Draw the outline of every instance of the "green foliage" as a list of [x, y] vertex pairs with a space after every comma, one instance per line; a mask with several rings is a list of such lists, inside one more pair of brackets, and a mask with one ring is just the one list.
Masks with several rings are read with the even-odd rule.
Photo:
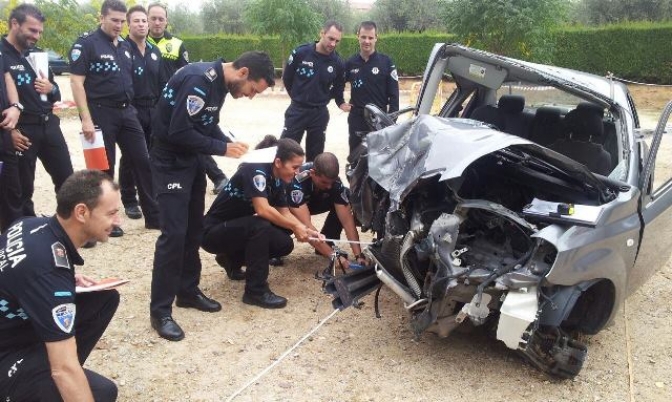
[[344, 26], [344, 34], [353, 33], [357, 23], [354, 19], [354, 16], [347, 3], [341, 0], [309, 0], [310, 8], [325, 22], [328, 20], [336, 20]]
[[629, 21], [667, 21], [672, 19], [672, 0], [580, 0], [573, 5], [571, 15], [571, 21], [581, 24], [594, 25], [601, 25], [605, 24]]
[[276, 36], [280, 38], [280, 50], [288, 56], [290, 49], [299, 44], [317, 37], [322, 22], [320, 16], [310, 8], [309, 0], [251, 0], [244, 13], [244, 18], [252, 32], [262, 36]]
[[204, 33], [209, 34], [225, 33], [230, 34], [241, 34], [248, 33], [243, 20], [243, 14], [249, 0], [210, 0], [203, 4], [200, 13], [204, 28]]
[[552, 51], [551, 30], [563, 21], [566, 14], [566, 0], [444, 0], [446, 24], [453, 33], [457, 34], [461, 41], [467, 45], [514, 57], [541, 60], [550, 60]]
[[181, 3], [172, 8], [170, 8], [168, 12], [168, 21], [169, 25], [168, 28], [169, 32], [176, 34], [181, 38], [184, 35], [197, 35], [203, 33], [203, 22], [202, 18], [199, 18], [199, 14], [190, 10], [186, 4]]
[[36, 0], [35, 4], [42, 12], [46, 16], [46, 21], [44, 25], [44, 32], [38, 44], [41, 48], [51, 49], [64, 55], [66, 55], [72, 45], [79, 36], [85, 32], [96, 29], [98, 25], [98, 19], [97, 14], [89, 13], [83, 13], [76, 0]]
[[381, 32], [423, 32], [427, 30], [436, 30], [445, 31], [444, 25], [440, 18], [442, 6], [441, 0], [425, 0], [421, 1], [413, 0], [377, 0], [372, 11], [371, 17], [377, 24]]

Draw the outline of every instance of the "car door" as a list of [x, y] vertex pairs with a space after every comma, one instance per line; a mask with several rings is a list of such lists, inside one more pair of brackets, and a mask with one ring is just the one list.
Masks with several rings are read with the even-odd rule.
[[668, 262], [672, 251], [672, 134], [664, 132], [672, 110], [672, 101], [664, 109], [660, 119], [649, 144], [650, 149], [643, 162], [643, 168], [639, 186], [641, 191], [640, 215], [643, 226], [639, 250], [633, 269], [629, 272], [628, 285], [628, 294], [634, 292], [654, 273]]

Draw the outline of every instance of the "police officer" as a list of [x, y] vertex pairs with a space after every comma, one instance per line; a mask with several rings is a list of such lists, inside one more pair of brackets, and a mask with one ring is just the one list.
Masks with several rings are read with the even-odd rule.
[[302, 45], [294, 49], [287, 62], [283, 75], [283, 83], [292, 101], [285, 113], [285, 121], [281, 138], [291, 138], [300, 143], [303, 137], [304, 130], [306, 134], [306, 161], [313, 161], [316, 155], [324, 151], [325, 135], [330, 116], [326, 106], [333, 97], [341, 110], [348, 112], [351, 106], [343, 100], [344, 78], [344, 65], [341, 59], [335, 51], [336, 45], [341, 41], [343, 26], [335, 21], [327, 21], [320, 32], [320, 40], [316, 42]]
[[349, 149], [350, 155], [362, 142], [362, 134], [371, 131], [364, 117], [364, 107], [370, 103], [375, 105], [388, 114], [399, 110], [399, 91], [397, 70], [391, 59], [387, 56], [376, 51], [377, 33], [376, 24], [372, 21], [364, 21], [359, 26], [357, 33], [360, 51], [346, 61], [346, 81], [351, 83], [351, 94], [350, 103], [352, 107], [348, 116], [349, 132]]
[[[301, 222], [309, 228], [316, 230], [311, 221], [311, 216], [329, 211], [321, 232], [327, 239], [339, 239], [342, 229], [345, 229], [347, 239], [352, 241], [351, 248], [358, 263], [364, 264], [366, 261], [359, 244], [359, 238], [354, 218], [351, 211], [349, 199], [350, 195], [349, 189], [343, 185], [339, 177], [339, 165], [338, 160], [334, 154], [326, 152], [316, 156], [314, 163], [304, 164], [292, 181], [288, 197], [290, 210], [297, 218]], [[328, 242], [311, 242], [317, 253], [329, 258], [334, 251]], [[346, 257], [340, 256], [342, 263], [346, 269], [350, 264]]]
[[[279, 257], [287, 255], [293, 250], [293, 242], [287, 230], [292, 231], [299, 241], [307, 241], [310, 236], [318, 237], [317, 231], [310, 230], [290, 213], [287, 207], [287, 187], [303, 162], [304, 152], [296, 141], [287, 138], [278, 140], [272, 136], [267, 136], [256, 148], [266, 148], [277, 144], [277, 151], [273, 163], [242, 163], [228, 184], [215, 200], [205, 218], [202, 248], [207, 251], [216, 255], [216, 260], [226, 271], [228, 276], [233, 280], [246, 279], [245, 291], [242, 299], [244, 303], [266, 308], [281, 308], [286, 305], [287, 299], [272, 292], [268, 286], [269, 258]], [[248, 267], [244, 274], [241, 269], [244, 264]]]
[[21, 193], [21, 183], [20, 185], [17, 151], [21, 152], [27, 150], [30, 146], [30, 140], [15, 129], [21, 111], [23, 107], [19, 102], [18, 94], [11, 75], [6, 69], [3, 55], [0, 50], [0, 65], [4, 74], [4, 78], [0, 80], [0, 107], [2, 117], [0, 123], [0, 233], [5, 231], [11, 223], [22, 216]]
[[218, 124], [221, 110], [226, 95], [230, 93], [234, 99], [245, 97], [252, 98], [274, 84], [274, 68], [269, 56], [262, 52], [247, 52], [231, 63], [224, 63], [221, 59], [214, 62], [190, 64], [181, 69], [169, 80], [157, 105], [157, 110], [153, 122], [152, 171], [161, 217], [161, 234], [156, 243], [152, 280], [150, 311], [151, 324], [161, 337], [174, 341], [183, 340], [184, 332], [172, 317], [172, 304], [175, 299], [177, 307], [187, 307], [209, 312], [218, 312], [222, 308], [219, 303], [205, 296], [198, 287], [202, 265], [198, 253], [201, 242], [206, 183], [201, 154], [215, 154], [223, 156], [238, 157], [247, 151], [247, 145], [238, 142], [228, 143]]
[[[160, 49], [163, 59], [163, 71], [165, 79], [164, 84], [180, 68], [188, 64], [189, 60], [188, 53], [182, 40], [172, 35], [166, 30], [168, 22], [167, 9], [165, 5], [160, 3], [153, 3], [148, 6], [148, 14], [150, 29], [148, 40], [151, 44], [155, 45]], [[206, 176], [214, 183], [213, 193], [216, 194], [225, 186], [228, 181], [226, 176], [218, 166], [215, 160], [209, 155], [201, 155], [206, 171]]]
[[[132, 48], [128, 42], [119, 37], [126, 17], [126, 5], [118, 0], [105, 0], [101, 6], [100, 27], [91, 34], [82, 36], [74, 44], [70, 52], [71, 85], [74, 99], [78, 107], [82, 124], [82, 131], [86, 140], [93, 141], [95, 135], [94, 124], [99, 126], [102, 131], [109, 165], [108, 175], [114, 177], [115, 151], [115, 144], [119, 145], [123, 155], [128, 157], [136, 180], [141, 205], [145, 218], [145, 227], [151, 229], [159, 229], [157, 206], [153, 198], [148, 152], [144, 133], [137, 117], [136, 108], [130, 103], [134, 98], [132, 75]], [[120, 227], [116, 227], [111, 235], [115, 237], [124, 235]]]
[[82, 366], [109, 324], [119, 304], [119, 293], [115, 290], [76, 294], [76, 286], [85, 287], [94, 285], [96, 281], [75, 272], [75, 265], [81, 266], [84, 262], [76, 250], [88, 240], [106, 241], [113, 225], [119, 224], [118, 210], [120, 205], [118, 188], [105, 173], [93, 170], [76, 172], [65, 181], [57, 194], [57, 214], [51, 217], [27, 218], [14, 224], [0, 238], [0, 356], [0, 399], [8, 401], [80, 401], [116, 401], [117, 389], [112, 381]]
[[73, 171], [67, 145], [60, 127], [60, 120], [52, 111], [54, 102], [61, 100], [60, 90], [50, 71], [36, 71], [27, 60], [31, 52], [40, 50], [34, 47], [42, 34], [45, 18], [38, 8], [29, 4], [22, 4], [11, 11], [9, 19], [9, 33], [1, 42], [6, 65], [16, 84], [20, 100], [24, 108], [19, 119], [18, 127], [29, 140], [31, 145], [18, 155], [19, 176], [21, 183], [22, 215], [27, 216], [35, 216], [33, 200], [36, 160], [39, 158], [48, 174], [50, 175], [56, 191]]
[[[146, 40], [148, 31], [147, 13], [142, 5], [136, 5], [129, 9], [126, 16], [128, 21], [129, 33], [126, 39], [132, 49], [133, 67], [133, 79], [134, 97], [132, 103], [137, 111], [138, 118], [142, 127], [148, 149], [150, 148], [151, 132], [151, 119], [155, 109], [155, 105], [166, 81], [162, 76], [163, 72], [162, 67], [161, 53], [157, 46], [153, 45]], [[142, 219], [142, 213], [138, 206], [138, 202], [136, 198], [135, 182], [130, 164], [127, 158], [122, 155], [120, 162], [119, 181], [121, 188], [122, 201], [127, 216], [132, 219]]]

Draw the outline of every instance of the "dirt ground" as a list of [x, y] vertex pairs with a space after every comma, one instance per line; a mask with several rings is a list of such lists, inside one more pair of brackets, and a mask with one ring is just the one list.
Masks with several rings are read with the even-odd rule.
[[[236, 401], [648, 401], [669, 401], [672, 397], [672, 308], [668, 291], [672, 285], [672, 268], [669, 263], [623, 306], [612, 326], [588, 339], [589, 354], [582, 373], [572, 381], [553, 381], [524, 362], [500, 342], [475, 334], [455, 334], [444, 340], [428, 333], [415, 341], [400, 299], [384, 288], [380, 296], [381, 320], [374, 317], [372, 296], [366, 297], [364, 308], [341, 311], [251, 387], [238, 394]], [[131, 279], [130, 283], [120, 288], [122, 303], [113, 321], [86, 366], [114, 379], [120, 387], [120, 401], [225, 401], [286, 351], [333, 311], [330, 300], [313, 276], [327, 264], [306, 245], [298, 243], [293, 254], [286, 258], [285, 267], [271, 268], [270, 282], [272, 290], [290, 299], [284, 310], [270, 311], [242, 304], [243, 283], [230, 281], [209, 254], [203, 252], [202, 290], [224, 304], [222, 312], [211, 314], [175, 307], [174, 316], [186, 332], [186, 339], [175, 344], [159, 338], [149, 325], [148, 307], [153, 253], [158, 232], [145, 230], [141, 221], [124, 219], [125, 236], [82, 252], [86, 264], [80, 271], [98, 278], [113, 276]], [[277, 89], [250, 100], [226, 100], [221, 123], [254, 146], [265, 134], [280, 134], [288, 97]], [[347, 148], [347, 116], [332, 105], [326, 147], [344, 161]], [[644, 106], [640, 113], [655, 117], [672, 95], [670, 88], [633, 88], [636, 103]], [[35, 200], [37, 212], [52, 214], [55, 207], [51, 182], [41, 167], [38, 171]], [[78, 135], [80, 124], [74, 117], [65, 117], [62, 123], [76, 170], [85, 167]], [[216, 158], [225, 172], [231, 176], [238, 164], [231, 159]], [[68, 76], [58, 78], [68, 100]], [[208, 189], [206, 204], [214, 201]], [[405, 91], [401, 105], [409, 100]]]

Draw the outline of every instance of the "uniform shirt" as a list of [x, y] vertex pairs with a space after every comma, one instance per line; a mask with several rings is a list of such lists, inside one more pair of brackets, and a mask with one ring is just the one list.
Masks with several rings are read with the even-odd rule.
[[167, 81], [173, 76], [178, 69], [189, 64], [189, 57], [183, 41], [173, 36], [168, 32], [164, 30], [164, 37], [157, 39], [153, 38], [150, 36], [147, 37], [148, 42], [158, 47], [162, 55], [163, 60], [162, 67], [162, 75], [165, 79], [161, 86], [162, 88]]
[[344, 78], [345, 66], [336, 51], [327, 56], [317, 52], [315, 43], [308, 43], [294, 49], [288, 60], [283, 75], [283, 83], [292, 100], [302, 106], [314, 107], [327, 105], [333, 97], [338, 106], [344, 103], [343, 92], [345, 83]]
[[293, 208], [297, 208], [312, 201], [315, 202], [343, 205], [349, 205], [350, 193], [348, 188], [343, 185], [339, 178], [334, 181], [330, 189], [326, 190], [321, 190], [314, 186], [312, 179], [309, 175], [303, 173], [309, 171], [313, 166], [312, 162], [303, 165], [293, 179], [289, 189], [288, 202], [289, 207]]
[[[2, 152], [6, 149], [9, 150], [13, 148], [10, 132], [7, 130], [0, 130], [0, 162], [3, 158]], [[5, 84], [4, 74], [0, 79], [0, 111], [4, 111], [9, 105], [7, 97], [6, 82]], [[4, 53], [0, 46], [0, 71], [5, 71], [4, 66]]]
[[397, 70], [391, 59], [388, 56], [375, 52], [370, 56], [368, 61], [364, 60], [359, 53], [354, 55], [346, 61], [346, 81], [351, 83], [351, 98], [350, 103], [357, 108], [364, 108], [365, 105], [370, 103], [376, 105], [382, 110], [388, 113], [394, 112], [399, 110], [399, 91]]
[[224, 80], [222, 67], [223, 59], [214, 62], [204, 63], [193, 63], [179, 70], [169, 81], [164, 89], [156, 107], [156, 113], [152, 122], [153, 147], [178, 153], [221, 155], [226, 154], [226, 138], [218, 126], [220, 111], [228, 91]]
[[80, 36], [70, 50], [70, 70], [72, 74], [85, 76], [84, 89], [89, 103], [95, 100], [120, 103], [129, 102], [134, 98], [132, 72], [132, 50], [129, 43], [121, 38], [118, 38], [118, 46], [114, 46], [113, 39], [99, 28], [92, 33]]
[[23, 113], [32, 114], [47, 114], [52, 112], [54, 102], [60, 101], [61, 97], [60, 90], [54, 80], [53, 75], [49, 69], [48, 73], [48, 77], [54, 88], [51, 93], [47, 94], [46, 100], [42, 100], [40, 95], [35, 88], [35, 82], [37, 75], [25, 57], [32, 52], [40, 52], [43, 50], [37, 49], [32, 49], [22, 54], [10, 43], [3, 37], [1, 44], [4, 56], [5, 72], [9, 72], [15, 83], [18, 93], [20, 101], [24, 107]]
[[266, 198], [271, 206], [280, 208], [287, 207], [287, 184], [273, 176], [273, 165], [269, 163], [242, 163], [227, 185], [216, 198], [208, 212], [205, 219], [206, 223], [227, 221], [235, 218], [254, 215], [255, 211], [252, 202], [252, 198], [259, 197]]
[[126, 38], [132, 50], [133, 88], [134, 86], [134, 100], [157, 100], [160, 95], [163, 88], [160, 83], [167, 81], [162, 76], [162, 66], [161, 53], [156, 46], [146, 42], [145, 52], [144, 56], [140, 51], [137, 44], [132, 39]]
[[38, 218], [27, 218], [14, 224], [0, 237], [0, 353], [38, 343], [60, 341], [74, 336], [74, 323], [76, 318], [74, 265], [83, 265], [83, 260], [55, 216]]

